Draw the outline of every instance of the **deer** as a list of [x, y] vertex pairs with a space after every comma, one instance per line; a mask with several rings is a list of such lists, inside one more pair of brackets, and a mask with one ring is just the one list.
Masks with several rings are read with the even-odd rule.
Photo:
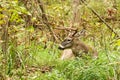
[[[98, 53], [95, 48], [92, 47], [79, 40], [78, 37], [84, 33], [84, 30], [83, 30], [78, 33], [77, 30], [75, 31], [74, 32], [69, 34], [60, 44], [58, 48], [58, 49], [63, 50], [63, 52], [61, 56], [62, 61], [64, 56], [64, 60], [66, 57], [67, 59], [75, 56], [76, 57], [80, 57], [84, 54], [89, 54], [90, 53], [92, 57], [97, 58], [98, 57]], [[69, 57], [68, 55], [69, 53]]]

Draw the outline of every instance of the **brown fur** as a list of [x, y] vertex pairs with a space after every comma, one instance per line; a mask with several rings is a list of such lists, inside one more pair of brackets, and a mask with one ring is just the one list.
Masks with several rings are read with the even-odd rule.
[[72, 47], [71, 48], [73, 52], [76, 56], [82, 55], [82, 53], [87, 53], [85, 54], [91, 53], [93, 57], [97, 58], [98, 56], [98, 52], [93, 48], [88, 45], [87, 45], [84, 43], [80, 41], [75, 39], [73, 42], [74, 42]]

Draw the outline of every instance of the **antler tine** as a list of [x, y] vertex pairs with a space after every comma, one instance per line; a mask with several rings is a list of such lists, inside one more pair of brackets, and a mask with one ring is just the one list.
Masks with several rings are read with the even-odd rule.
[[83, 35], [86, 31], [87, 30], [83, 29], [79, 32], [76, 33], [78, 34], [74, 35], [77, 37]]
[[74, 36], [78, 31], [78, 29], [74, 30], [74, 32], [72, 31], [71, 30], [68, 36], [70, 37], [74, 37]]
[[76, 29], [73, 34], [72, 36], [74, 36], [78, 31], [78, 29]]
[[80, 34], [82, 34], [86, 32], [85, 28], [84, 30], [83, 28], [80, 32]]

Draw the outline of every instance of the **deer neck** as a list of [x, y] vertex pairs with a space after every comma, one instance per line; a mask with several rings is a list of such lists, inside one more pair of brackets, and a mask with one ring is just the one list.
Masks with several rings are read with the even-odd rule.
[[89, 46], [82, 42], [83, 41], [78, 40], [74, 40], [73, 47], [72, 45], [72, 50], [74, 54], [82, 53], [85, 52], [83, 53], [88, 53], [89, 49]]

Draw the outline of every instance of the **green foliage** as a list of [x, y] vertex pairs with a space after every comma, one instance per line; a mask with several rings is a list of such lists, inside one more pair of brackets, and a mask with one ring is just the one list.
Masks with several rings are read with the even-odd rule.
[[[84, 25], [86, 26], [88, 32], [86, 33], [89, 34], [86, 39], [82, 39], [88, 43], [93, 44], [99, 53], [99, 58], [97, 59], [93, 59], [89, 57], [81, 58], [83, 57], [77, 58], [73, 60], [60, 60], [60, 56], [62, 51], [57, 50], [58, 44], [53, 41], [50, 41], [51, 35], [45, 28], [45, 26], [43, 23], [41, 16], [39, 15], [39, 19], [35, 16], [39, 14], [32, 14], [32, 10], [28, 11], [23, 4], [24, 3], [21, 3], [17, 0], [2, 0], [0, 3], [0, 29], [4, 29], [4, 26], [1, 27], [1, 25], [5, 25], [8, 21], [10, 23], [7, 28], [8, 30], [9, 38], [8, 45], [7, 54], [3, 54], [2, 51], [2, 43], [4, 43], [5, 42], [0, 40], [0, 62], [0, 80], [11, 80], [64, 80], [119, 80], [120, 78], [120, 56], [120, 39], [115, 39], [115, 34], [110, 31], [106, 26], [106, 25], [99, 21], [99, 19], [85, 6], [83, 6], [82, 19], [86, 21]], [[45, 7], [49, 23], [52, 24], [52, 28], [54, 28], [58, 26], [70, 26], [70, 20], [72, 16], [71, 5], [71, 0], [43, 0], [45, 4]], [[93, 0], [88, 3], [88, 6], [92, 7], [94, 9], [99, 13], [101, 17], [107, 18], [108, 17], [107, 8], [113, 6], [104, 4], [101, 0]], [[107, 22], [114, 28], [116, 32], [120, 33], [119, 26], [119, 16], [120, 14], [117, 14], [117, 18], [115, 14], [115, 17], [118, 21], [111, 20]], [[49, 70], [51, 71], [42, 72], [42, 66], [47, 67], [53, 67]], [[120, 4], [119, 6], [120, 1], [118, 0], [117, 0], [117, 4], [118, 12], [120, 11]], [[41, 30], [35, 29], [36, 25], [39, 25], [36, 27], [40, 29]]]

